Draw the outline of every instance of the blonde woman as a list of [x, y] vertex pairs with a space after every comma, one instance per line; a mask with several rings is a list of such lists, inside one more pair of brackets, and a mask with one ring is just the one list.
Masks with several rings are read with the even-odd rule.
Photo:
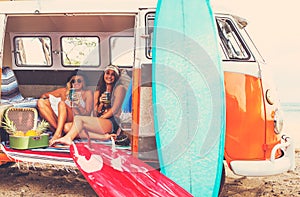
[[[93, 94], [91, 90], [86, 90], [86, 84], [84, 76], [80, 74], [75, 74], [71, 76], [66, 85], [66, 87], [60, 88], [50, 92], [44, 93], [38, 101], [37, 104], [40, 115], [46, 120], [48, 121], [51, 126], [52, 131], [54, 131], [54, 135], [49, 142], [51, 144], [53, 140], [55, 140], [62, 137], [63, 131], [66, 133], [68, 132], [73, 121], [74, 116], [77, 115], [90, 116], [92, 112], [93, 104]], [[74, 99], [74, 95], [78, 96], [77, 97], [76, 102]]]

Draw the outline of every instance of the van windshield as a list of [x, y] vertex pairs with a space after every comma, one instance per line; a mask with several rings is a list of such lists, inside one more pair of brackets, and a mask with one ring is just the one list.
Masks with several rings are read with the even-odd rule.
[[217, 18], [217, 20], [218, 30], [221, 42], [221, 46], [226, 56], [230, 59], [246, 60], [250, 58], [250, 55], [246, 47], [233, 24], [229, 19], [225, 18]]

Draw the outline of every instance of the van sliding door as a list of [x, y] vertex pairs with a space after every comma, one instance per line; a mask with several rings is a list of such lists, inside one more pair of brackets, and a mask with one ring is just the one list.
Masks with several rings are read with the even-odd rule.
[[133, 120], [133, 145], [132, 149], [134, 155], [141, 159], [149, 162], [153, 167], [157, 168], [158, 156], [157, 156], [155, 136], [153, 123], [152, 100], [152, 59], [151, 55], [153, 30], [155, 11], [154, 9], [141, 9], [138, 13], [135, 32], [135, 61], [133, 73]]

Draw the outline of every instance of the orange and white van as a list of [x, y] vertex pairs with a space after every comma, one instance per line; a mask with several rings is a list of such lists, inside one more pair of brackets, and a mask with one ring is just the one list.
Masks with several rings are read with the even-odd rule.
[[276, 89], [272, 80], [270, 65], [267, 65], [249, 36], [246, 30], [247, 23], [244, 19], [234, 16], [220, 14], [216, 14], [216, 19], [218, 26], [223, 66], [224, 70], [224, 79], [226, 94], [226, 132], [225, 159], [235, 174], [249, 176], [259, 176], [270, 175], [280, 173], [294, 168], [294, 149], [290, 138], [281, 134], [283, 127], [283, 120], [279, 100], [277, 96]]
[[[38, 0], [0, 1], [0, 68], [9, 67], [14, 73], [17, 79], [20, 91], [23, 96], [37, 98], [43, 93], [64, 85], [66, 79], [74, 69], [81, 69], [88, 77], [88, 87], [94, 89], [98, 76], [108, 64], [116, 64], [121, 68], [128, 81], [132, 80], [133, 85], [132, 96], [132, 118], [121, 125], [132, 137], [132, 154], [153, 166], [159, 168], [153, 124], [151, 71], [152, 67], [152, 42], [156, 0], [88, 0], [84, 1], [44, 0]], [[226, 97], [226, 131], [225, 160], [232, 171], [238, 175], [253, 176], [263, 176], [281, 173], [294, 169], [294, 149], [290, 138], [282, 134], [282, 118], [279, 101], [270, 73], [271, 65], [266, 64], [246, 31], [247, 22], [243, 19], [214, 9], [219, 38], [220, 50], [224, 70]], [[0, 158], [3, 164], [11, 161], [3, 152]], [[5, 104], [1, 102], [0, 108], [5, 108]], [[41, 40], [47, 47], [41, 45]]]

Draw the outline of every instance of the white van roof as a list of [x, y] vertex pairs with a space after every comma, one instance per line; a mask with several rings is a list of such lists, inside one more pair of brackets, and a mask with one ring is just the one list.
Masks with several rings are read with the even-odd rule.
[[50, 0], [17, 0], [13, 1], [3, 0], [0, 3], [0, 13], [15, 14], [34, 14], [43, 13], [47, 14], [56, 13], [106, 13], [104, 12], [113, 13], [135, 13], [144, 8], [156, 8], [156, 0], [103, 0]]
[[[96, 0], [72, 0], [71, 2], [68, 0], [16, 0], [12, 1], [8, 0], [0, 0], [0, 14], [11, 14], [16, 15], [20, 14], [24, 15], [29, 14], [61, 14], [68, 15], [93, 14], [99, 13], [104, 14], [134, 14], [143, 9], [149, 8], [156, 9], [157, 0]], [[214, 13], [219, 14], [223, 14], [225, 13], [231, 15], [232, 12], [224, 10], [230, 10], [222, 4], [213, 2], [212, 6]], [[245, 27], [247, 23], [245, 19], [232, 15], [239, 24], [241, 28]]]

